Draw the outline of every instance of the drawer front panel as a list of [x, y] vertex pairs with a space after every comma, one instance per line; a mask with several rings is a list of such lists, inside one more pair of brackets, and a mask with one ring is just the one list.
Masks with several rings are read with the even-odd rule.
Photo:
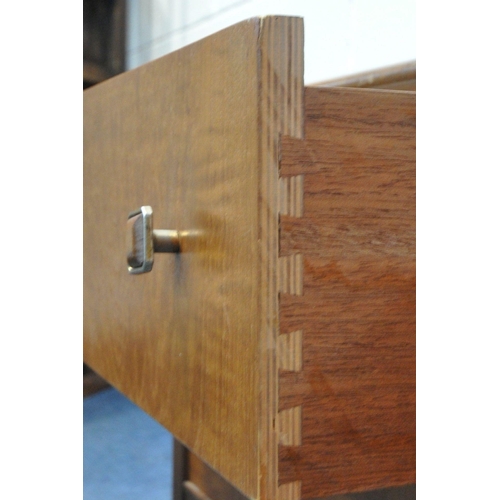
[[[86, 362], [251, 497], [256, 496], [258, 411], [257, 401], [259, 324], [258, 307], [258, 90], [257, 55], [259, 19], [238, 25], [200, 42], [84, 92], [84, 357]], [[155, 254], [153, 270], [147, 274], [129, 275], [127, 271], [126, 223], [129, 212], [143, 205], [152, 205], [155, 228], [181, 230], [180, 254]]]

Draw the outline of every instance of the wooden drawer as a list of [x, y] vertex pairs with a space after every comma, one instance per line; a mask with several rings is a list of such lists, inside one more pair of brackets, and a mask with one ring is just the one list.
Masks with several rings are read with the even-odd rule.
[[[415, 93], [377, 90], [303, 88], [303, 24], [300, 18], [270, 17], [240, 23], [208, 38], [84, 91], [84, 361], [172, 432], [184, 444], [249, 498], [268, 499], [309, 499], [415, 482]], [[130, 276], [126, 261], [126, 223], [129, 212], [143, 205], [153, 206], [155, 228], [180, 230], [180, 254], [155, 254], [152, 272]]]

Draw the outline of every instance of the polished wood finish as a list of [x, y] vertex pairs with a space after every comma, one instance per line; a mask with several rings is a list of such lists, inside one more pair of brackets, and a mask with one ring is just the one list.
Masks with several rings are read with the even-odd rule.
[[406, 63], [400, 64], [365, 72], [355, 74], [322, 82], [314, 85], [324, 87], [345, 87], [368, 88], [374, 88], [396, 90], [416, 91], [416, 61], [411, 61]]
[[302, 370], [280, 369], [279, 398], [280, 411], [302, 408], [302, 433], [300, 446], [280, 445], [279, 482], [301, 481], [302, 498], [315, 498], [336, 493], [365, 490], [415, 482], [415, 93], [371, 90], [305, 88], [305, 141], [283, 137], [281, 148], [281, 177], [304, 175], [303, 216], [282, 215], [280, 221], [280, 253], [284, 258], [299, 254], [303, 260], [303, 287], [299, 292], [280, 294], [280, 328], [282, 333], [302, 331]]
[[[302, 124], [303, 52], [302, 20], [295, 18], [272, 17], [244, 22], [84, 92], [84, 360], [244, 493], [252, 498], [276, 498], [277, 482], [277, 371], [275, 346], [278, 333], [277, 257], [278, 253], [278, 170], [280, 133], [300, 137]], [[155, 227], [181, 230], [180, 255], [157, 255], [152, 273], [131, 276], [127, 273], [125, 235], [127, 214], [143, 204], [154, 207]]]
[[[259, 340], [258, 237], [258, 103], [257, 52], [259, 20], [244, 23], [84, 92], [84, 186], [85, 194], [84, 245], [84, 360], [182, 441], [252, 497], [257, 495], [258, 469], [247, 465], [258, 461], [258, 369]], [[180, 255], [156, 254], [153, 271], [147, 274], [132, 276], [127, 273], [125, 235], [128, 212], [144, 204], [153, 206], [156, 227], [192, 232], [182, 238]]]
[[[415, 93], [359, 89], [303, 88], [303, 26], [299, 18], [271, 17], [246, 21], [84, 92], [84, 361], [174, 434], [190, 452], [178, 457], [187, 477], [175, 481], [176, 495], [215, 499], [217, 483], [240, 497], [264, 500], [298, 500], [411, 483], [415, 476]], [[144, 275], [127, 274], [126, 216], [143, 204], [154, 207], [154, 227], [180, 230], [180, 254], [156, 254], [153, 271]]]

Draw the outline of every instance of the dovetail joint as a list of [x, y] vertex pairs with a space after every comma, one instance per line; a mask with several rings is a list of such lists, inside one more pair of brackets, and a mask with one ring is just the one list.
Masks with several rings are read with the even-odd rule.
[[302, 254], [297, 253], [292, 255], [288, 255], [279, 258], [279, 291], [282, 293], [288, 293], [291, 295], [302, 295], [303, 279], [303, 263]]
[[293, 332], [279, 335], [278, 340], [278, 367], [280, 370], [291, 371], [298, 371], [302, 370], [302, 341], [303, 333], [301, 329]]
[[301, 496], [301, 481], [296, 481], [292, 482], [283, 484], [278, 487], [278, 500], [300, 500]]
[[294, 254], [287, 256], [279, 257], [279, 291], [282, 293], [287, 293], [293, 295], [303, 295], [303, 258], [302, 254]]
[[281, 177], [279, 180], [279, 210], [280, 214], [296, 217], [303, 217], [303, 203], [304, 181], [304, 175], [293, 176]]
[[278, 413], [278, 420], [279, 442], [281, 445], [288, 446], [300, 446], [302, 443], [302, 406], [296, 406], [291, 408], [283, 410]]

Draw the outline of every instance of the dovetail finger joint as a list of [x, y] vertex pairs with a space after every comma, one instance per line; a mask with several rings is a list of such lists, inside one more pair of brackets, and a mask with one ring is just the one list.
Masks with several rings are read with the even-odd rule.
[[279, 180], [279, 208], [280, 214], [296, 217], [303, 217], [303, 202], [304, 180], [304, 175], [298, 175], [294, 176], [281, 177]]

